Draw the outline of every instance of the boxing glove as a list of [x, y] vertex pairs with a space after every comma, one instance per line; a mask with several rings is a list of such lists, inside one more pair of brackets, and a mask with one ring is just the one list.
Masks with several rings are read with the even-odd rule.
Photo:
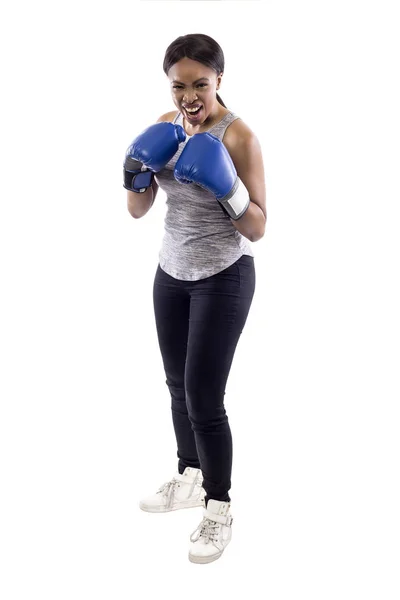
[[196, 134], [188, 141], [175, 166], [174, 177], [178, 182], [187, 184], [192, 183], [199, 185], [214, 194], [222, 207], [231, 219], [238, 220], [246, 211], [250, 204], [250, 198], [247, 190], [239, 178], [232, 160], [226, 148], [221, 140], [208, 132]]
[[128, 148], [126, 152], [123, 168], [124, 176], [124, 181], [123, 185], [126, 189], [137, 192], [144, 192], [151, 184], [155, 173], [164, 168], [177, 151], [180, 143], [186, 139], [186, 135], [184, 130], [180, 125], [176, 125], [169, 122], [161, 122], [152, 125], [146, 129], [138, 136], [134, 140]]

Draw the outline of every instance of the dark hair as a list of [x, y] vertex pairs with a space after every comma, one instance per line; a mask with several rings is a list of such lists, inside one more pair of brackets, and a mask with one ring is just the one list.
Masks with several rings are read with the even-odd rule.
[[[169, 45], [166, 51], [163, 64], [163, 69], [166, 75], [173, 65], [184, 57], [197, 61], [214, 70], [218, 75], [223, 72], [225, 63], [224, 56], [222, 49], [216, 41], [208, 35], [202, 34], [187, 34], [176, 39]], [[218, 102], [226, 108], [226, 106], [218, 94], [216, 96]]]

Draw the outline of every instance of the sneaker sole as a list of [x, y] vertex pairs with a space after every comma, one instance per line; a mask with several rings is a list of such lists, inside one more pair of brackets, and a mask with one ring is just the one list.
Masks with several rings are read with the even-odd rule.
[[189, 557], [189, 562], [200, 564], [206, 564], [214, 561], [221, 557], [221, 556], [223, 552], [222, 550], [220, 553], [210, 556], [197, 556], [193, 555], [189, 552], [188, 558]]
[[165, 506], [150, 506], [145, 504], [141, 502], [139, 504], [139, 508], [145, 512], [156, 513], [170, 512], [173, 511], [188, 508], [200, 507], [204, 507], [204, 501], [197, 501], [193, 502], [170, 507], [171, 508], [165, 508]]

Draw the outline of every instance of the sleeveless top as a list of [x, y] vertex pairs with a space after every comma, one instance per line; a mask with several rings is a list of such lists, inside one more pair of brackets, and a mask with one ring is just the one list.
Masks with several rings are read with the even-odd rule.
[[[159, 256], [160, 268], [174, 278], [189, 281], [196, 281], [216, 274], [230, 266], [244, 254], [254, 257], [250, 241], [237, 230], [212, 193], [195, 184], [180, 184], [173, 176], [174, 167], [187, 142], [192, 136], [187, 135], [186, 140], [180, 144], [177, 152], [161, 171], [155, 174], [156, 183], [167, 195], [167, 211], [164, 223], [164, 236]], [[230, 111], [221, 120], [207, 131], [222, 140], [228, 126], [239, 117]], [[183, 117], [180, 111], [172, 122], [183, 126]]]

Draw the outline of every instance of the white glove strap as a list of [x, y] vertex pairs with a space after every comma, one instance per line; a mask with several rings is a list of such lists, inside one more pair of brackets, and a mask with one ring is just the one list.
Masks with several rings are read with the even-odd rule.
[[238, 220], [247, 210], [250, 204], [249, 193], [241, 180], [237, 178], [235, 185], [229, 193], [223, 198], [218, 200], [219, 201], [228, 214], [231, 219]]

